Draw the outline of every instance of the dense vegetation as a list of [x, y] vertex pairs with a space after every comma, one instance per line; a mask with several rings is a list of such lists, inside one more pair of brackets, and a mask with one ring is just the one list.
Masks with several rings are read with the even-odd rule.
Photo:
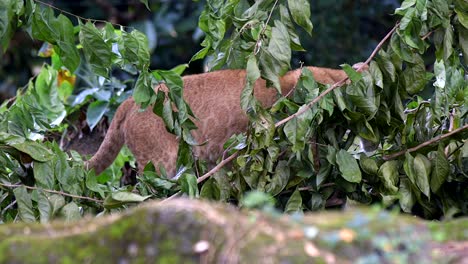
[[[185, 70], [185, 64], [170, 70], [152, 70], [147, 36], [140, 31], [109, 23], [74, 17], [78, 22], [74, 25], [69, 17], [49, 6], [33, 0], [18, 1], [8, 0], [0, 2], [0, 45], [6, 50], [14, 33], [23, 29], [34, 39], [45, 42], [40, 54], [51, 59], [14, 99], [5, 102], [0, 108], [0, 221], [5, 222], [18, 220], [43, 222], [61, 214], [70, 219], [79, 218], [85, 213], [97, 213], [118, 209], [151, 197], [164, 198], [181, 191], [189, 196], [238, 202], [248, 207], [270, 203], [287, 212], [322, 209], [333, 199], [342, 200], [348, 198], [366, 204], [379, 202], [385, 206], [398, 206], [405, 212], [417, 213], [428, 218], [450, 217], [467, 214], [468, 188], [467, 100], [466, 61], [468, 54], [468, 6], [463, 0], [406, 0], [394, 11], [399, 21], [368, 59], [369, 71], [361, 74], [344, 63], [343, 67], [352, 82], [343, 81], [331, 86], [324, 86], [315, 82], [310, 72], [304, 69], [293, 95], [287, 98], [281, 97], [270, 110], [261, 108], [253, 95], [252, 84], [261, 76], [275, 89], [279, 88], [278, 77], [290, 69], [292, 53], [303, 50], [298, 32], [312, 33], [313, 25], [310, 19], [309, 1], [303, 0], [275, 1], [208, 1], [200, 15], [198, 25], [204, 34], [202, 49], [193, 56], [192, 60], [204, 59], [211, 70], [227, 67], [247, 69], [248, 75], [240, 103], [251, 119], [249, 132], [232, 137], [225, 145], [233, 166], [208, 174], [203, 162], [194, 160], [189, 148], [194, 144], [189, 131], [193, 128], [190, 107], [182, 100], [183, 84], [179, 75]], [[65, 134], [73, 125], [68, 123], [69, 118], [86, 106], [86, 123], [93, 129], [111, 106], [118, 104], [130, 95], [125, 89], [128, 82], [114, 78], [112, 73], [117, 70], [135, 78], [133, 96], [144, 106], [156, 102], [155, 112], [161, 116], [170, 130], [181, 138], [178, 164], [179, 178], [171, 179], [155, 173], [154, 166], [149, 165], [135, 187], [119, 187], [120, 169], [125, 161], [133, 161], [127, 150], [123, 151], [111, 168], [98, 177], [83, 168], [82, 157], [75, 152], [65, 153], [57, 143], [46, 140], [53, 134]], [[153, 92], [154, 84], [163, 81], [169, 86], [169, 100]], [[76, 92], [75, 87], [77, 78], [95, 88]], [[358, 143], [362, 142], [372, 151], [365, 151]], [[250, 190], [260, 191], [243, 197]], [[171, 110], [172, 103], [178, 111]]]

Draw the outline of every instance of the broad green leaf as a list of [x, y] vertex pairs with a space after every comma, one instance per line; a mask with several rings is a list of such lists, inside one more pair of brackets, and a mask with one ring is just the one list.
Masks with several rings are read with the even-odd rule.
[[40, 143], [32, 141], [25, 141], [27, 142], [13, 144], [10, 146], [21, 152], [28, 154], [33, 159], [40, 162], [44, 162], [49, 161], [52, 157], [53, 153], [50, 150]]
[[430, 190], [429, 179], [431, 172], [431, 162], [423, 155], [419, 153], [418, 153], [414, 159], [414, 168], [416, 184], [421, 191], [428, 197], [430, 197]]
[[12, 36], [14, 32], [12, 20], [13, 20], [14, 13], [12, 8], [14, 0], [4, 0], [0, 1], [0, 45], [3, 49], [4, 53], [7, 49], [9, 45], [10, 39]]
[[179, 183], [181, 187], [181, 191], [186, 194], [191, 198], [194, 198], [199, 197], [199, 192], [197, 180], [196, 176], [192, 174], [186, 173], [184, 173], [178, 180]]
[[[288, 31], [285, 25], [278, 20], [275, 20], [275, 25], [272, 29], [270, 42], [268, 46], [268, 53], [267, 57], [272, 56], [275, 60], [276, 65], [272, 67], [274, 74], [283, 75], [290, 67], [291, 54], [290, 41]], [[278, 89], [280, 88], [279, 85], [274, 83], [274, 87]]]
[[59, 38], [55, 41], [57, 46], [56, 50], [64, 66], [68, 68], [71, 72], [75, 72], [78, 67], [80, 62], [80, 58], [78, 50], [75, 44], [74, 27], [70, 20], [64, 15], [60, 14], [57, 19], [53, 21], [52, 26], [58, 31], [57, 33]]
[[34, 222], [36, 221], [35, 214], [33, 210], [33, 207], [30, 192], [29, 194], [25, 187], [18, 187], [13, 190], [14, 195], [18, 205], [18, 214], [23, 222]]
[[94, 192], [99, 193], [99, 194], [103, 199], [105, 196], [105, 192], [104, 194], [105, 189], [103, 185], [99, 185], [97, 182], [97, 178], [94, 172], [90, 172], [85, 176], [86, 180], [85, 185], [86, 183], [86, 188]]
[[406, 91], [411, 95], [418, 93], [424, 89], [426, 82], [426, 74], [425, 65], [422, 57], [416, 54], [413, 54], [413, 58], [414, 64], [409, 64], [407, 68], [403, 72], [403, 78], [405, 86]]
[[344, 64], [340, 65], [346, 73], [352, 82], [358, 82], [362, 77], [361, 73], [358, 72], [349, 65], [347, 64]]
[[465, 28], [459, 27], [459, 44], [461, 48], [463, 55], [464, 58], [468, 58], [468, 28]]
[[407, 213], [411, 213], [413, 207], [416, 202], [416, 198], [412, 191], [412, 184], [408, 178], [403, 178], [401, 179], [400, 180], [400, 189], [399, 187], [400, 197], [399, 202], [402, 210]]
[[399, 56], [402, 60], [407, 61], [405, 62], [415, 63], [413, 53], [406, 43], [403, 42], [401, 37], [397, 34], [393, 34], [391, 38], [390, 44], [394, 53]]
[[295, 22], [302, 27], [311, 35], [313, 27], [313, 25], [311, 21], [310, 20], [310, 6], [309, 1], [305, 0], [288, 0], [288, 6], [292, 16]]
[[81, 215], [79, 206], [74, 202], [71, 202], [62, 207], [61, 212], [61, 213], [63, 217], [66, 222], [75, 221], [81, 219], [82, 217]]
[[124, 33], [122, 37], [122, 42], [119, 46], [119, 50], [122, 54], [123, 58], [126, 62], [137, 66], [138, 69], [145, 71], [149, 66], [150, 60], [150, 56], [147, 36], [137, 30], [134, 30], [130, 33]]
[[341, 149], [336, 155], [336, 162], [337, 164], [342, 177], [348, 182], [357, 183], [361, 182], [362, 178], [362, 176], [361, 171], [357, 162], [355, 158], [345, 150]]
[[360, 159], [360, 165], [363, 171], [368, 174], [371, 175], [377, 175], [378, 173], [379, 168], [376, 161], [373, 159], [368, 157], [364, 154], [361, 154]]
[[189, 64], [185, 63], [186, 64], [181, 64], [176, 66], [169, 71], [171, 71], [179, 75], [182, 75], [185, 70], [189, 67]]
[[267, 192], [274, 196], [278, 195], [286, 186], [290, 178], [290, 170], [288, 166], [286, 161], [282, 160], [278, 164], [275, 169], [275, 172], [270, 181], [265, 187], [266, 192]]
[[54, 168], [52, 168], [53, 162], [49, 161], [50, 162], [34, 162], [33, 166], [34, 176], [36, 183], [37, 186], [45, 189], [49, 189], [53, 190], [55, 185], [55, 179]]
[[104, 115], [108, 109], [108, 107], [109, 103], [104, 101], [95, 101], [91, 103], [90, 103], [87, 110], [86, 116], [86, 120], [91, 130], [97, 125]]
[[445, 34], [443, 44], [444, 54], [444, 60], [447, 61], [454, 51], [453, 45], [454, 39], [454, 34], [452, 26], [447, 26], [445, 30]]
[[273, 207], [275, 204], [275, 199], [269, 194], [254, 190], [247, 193], [245, 195], [240, 201], [240, 203], [242, 207], [251, 208], [258, 208]]
[[48, 197], [48, 199], [51, 205], [52, 209], [52, 214], [54, 217], [65, 204], [65, 200], [64, 196], [56, 194], [50, 194]]
[[[288, 140], [293, 144], [292, 151], [295, 152], [301, 151], [304, 149], [306, 141], [307, 140], [306, 135], [313, 117], [312, 109], [307, 109], [304, 113], [291, 120], [284, 126], [283, 130]], [[298, 111], [300, 111], [304, 108], [307, 108], [307, 105], [303, 105]]]
[[302, 213], [302, 198], [299, 190], [297, 188], [290, 197], [285, 207], [285, 208], [284, 212], [288, 214], [295, 213], [297, 212]]
[[378, 62], [380, 69], [382, 69], [386, 76], [390, 77], [390, 79], [393, 83], [395, 81], [396, 77], [396, 71], [395, 67], [392, 62], [390, 57], [384, 50], [380, 50], [378, 54], [380, 55], [378, 57], [377, 55], [376, 61]]
[[258, 67], [256, 58], [254, 55], [250, 55], [248, 60], [247, 63], [246, 69], [247, 77], [247, 81], [253, 84], [254, 82], [255, 84], [256, 80], [260, 78], [260, 71]]
[[112, 199], [123, 202], [142, 202], [152, 196], [142, 196], [138, 194], [130, 192], [123, 191], [119, 191], [111, 194]]
[[200, 197], [203, 198], [216, 201], [220, 199], [220, 189], [216, 181], [212, 178], [211, 178], [205, 182], [202, 187], [200, 193]]
[[52, 218], [53, 214], [53, 208], [47, 196], [45, 195], [43, 191], [38, 191], [38, 206], [40, 221], [42, 223], [47, 223]]
[[142, 105], [142, 107], [146, 107], [149, 102], [151, 97], [154, 93], [153, 91], [151, 79], [151, 75], [147, 72], [146, 71], [141, 73], [140, 74], [135, 84], [133, 95], [135, 102]]
[[398, 168], [399, 166], [399, 162], [395, 160], [391, 160], [393, 161], [387, 161], [384, 163], [382, 165], [379, 169], [378, 175], [383, 182], [384, 187], [387, 191], [386, 194], [395, 194], [399, 191], [397, 186], [399, 178]]
[[403, 167], [406, 174], [411, 182], [415, 185], [417, 185], [416, 180], [416, 176], [414, 168], [414, 157], [408, 152], [406, 152], [405, 155], [405, 160], [403, 164]]
[[110, 42], [106, 42], [103, 38], [102, 32], [95, 27], [91, 22], [87, 22], [85, 25], [81, 24], [81, 29], [79, 35], [79, 39], [82, 46], [85, 57], [91, 66], [92, 69], [95, 73], [104, 77], [107, 77], [111, 66], [113, 57], [112, 52], [112, 47]]
[[450, 164], [447, 159], [444, 152], [442, 147], [440, 146], [433, 161], [432, 175], [431, 176], [430, 182], [430, 186], [433, 192], [436, 193], [447, 179], [447, 178], [450, 174]]
[[374, 81], [375, 85], [381, 88], [384, 88], [383, 79], [383, 75], [379, 67], [377, 62], [373, 61], [371, 61], [369, 69], [369, 71]]
[[291, 20], [288, 10], [284, 5], [280, 4], [279, 6], [279, 10], [281, 19], [281, 21], [288, 29], [288, 31], [290, 39], [290, 43], [292, 50], [299, 51], [305, 51], [300, 42], [300, 39], [298, 35], [295, 31], [295, 29], [294, 25]]
[[53, 22], [55, 21], [54, 12], [51, 8], [47, 7], [43, 7], [42, 5], [38, 6], [34, 12], [32, 24], [32, 37], [36, 39], [48, 42], [52, 44], [56, 44], [56, 40], [60, 39], [59, 34], [54, 27]]

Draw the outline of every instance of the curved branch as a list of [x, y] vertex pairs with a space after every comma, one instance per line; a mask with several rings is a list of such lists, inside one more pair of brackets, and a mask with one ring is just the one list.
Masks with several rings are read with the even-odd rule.
[[411, 153], [412, 152], [416, 151], [422, 148], [438, 142], [449, 137], [453, 135], [461, 132], [467, 129], [468, 129], [468, 124], [464, 125], [466, 126], [461, 127], [450, 132], [442, 135], [440, 135], [417, 146], [409, 149], [404, 150], [388, 155], [383, 156], [383, 159], [387, 161], [398, 157], [403, 155], [407, 152]]

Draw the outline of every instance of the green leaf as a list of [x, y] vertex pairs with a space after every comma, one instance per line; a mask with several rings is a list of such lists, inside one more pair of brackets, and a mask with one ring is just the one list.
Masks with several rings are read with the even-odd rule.
[[186, 173], [185, 173], [178, 179], [178, 183], [180, 184], [182, 192], [187, 194], [190, 198], [194, 198], [199, 197], [199, 192], [197, 180], [196, 176], [192, 174]]
[[135, 84], [133, 95], [134, 99], [137, 104], [141, 104], [143, 108], [145, 108], [149, 102], [152, 95], [153, 94], [154, 94], [152, 86], [151, 76], [148, 72], [144, 71], [145, 72], [141, 72]]
[[266, 192], [267, 192], [274, 196], [278, 195], [286, 186], [290, 178], [290, 170], [288, 166], [286, 161], [282, 160], [278, 162], [278, 164], [275, 169], [274, 175], [272, 177], [270, 181], [265, 187]]
[[336, 162], [341, 173], [341, 175], [346, 181], [354, 183], [358, 183], [362, 181], [362, 176], [361, 171], [357, 162], [355, 158], [345, 150], [341, 149], [336, 155]]
[[53, 214], [53, 208], [47, 197], [44, 193], [43, 191], [38, 191], [38, 207], [40, 219], [41, 224], [42, 223], [47, 223], [52, 218]]
[[358, 72], [348, 64], [343, 64], [341, 65], [340, 65], [348, 76], [352, 82], [358, 82], [362, 77], [361, 73]]
[[18, 187], [13, 190], [18, 207], [18, 214], [22, 221], [27, 222], [35, 222], [36, 220], [35, 215], [33, 209], [31, 196], [28, 192], [25, 187]]
[[409, 179], [407, 178], [404, 178], [400, 179], [400, 186], [399, 190], [400, 196], [399, 202], [402, 210], [407, 213], [411, 213], [413, 207], [416, 202], [416, 198], [412, 191], [412, 185]]
[[[306, 135], [313, 117], [312, 110], [309, 108], [302, 114], [291, 120], [287, 122], [283, 129], [284, 132], [288, 140], [293, 144], [292, 151], [295, 152], [302, 151], [304, 148], [307, 140]], [[307, 108], [307, 105], [303, 105], [298, 111], [304, 108]]]
[[80, 62], [80, 58], [78, 50], [75, 44], [74, 27], [70, 20], [64, 15], [60, 14], [51, 26], [58, 31], [58, 39], [56, 39], [56, 43], [57, 47], [56, 50], [64, 66], [68, 68], [73, 73], [78, 67]]
[[53, 153], [47, 148], [40, 143], [32, 141], [25, 141], [27, 142], [21, 143], [11, 144], [10, 146], [16, 149], [21, 152], [28, 154], [33, 159], [40, 162], [44, 162], [48, 161], [53, 157]]
[[453, 44], [454, 38], [454, 34], [452, 26], [447, 26], [445, 30], [444, 40], [443, 42], [444, 56], [444, 60], [447, 61], [454, 51]]
[[[278, 20], [275, 20], [275, 25], [272, 29], [270, 42], [268, 46], [268, 50], [270, 55], [274, 57], [278, 64], [277, 66], [280, 71], [275, 71], [276, 74], [283, 75], [290, 67], [291, 53], [291, 49], [289, 44], [290, 42], [288, 31], [285, 25]], [[279, 87], [274, 86], [278, 89]]]
[[151, 197], [150, 195], [146, 196], [142, 196], [138, 194], [130, 192], [123, 191], [119, 191], [111, 194], [112, 199], [113, 199], [117, 201], [129, 203], [132, 202], [142, 202]]
[[245, 194], [245, 196], [240, 200], [240, 204], [244, 207], [249, 208], [258, 208], [273, 207], [275, 203], [275, 199], [269, 194], [258, 191], [254, 190], [256, 191], [251, 191]]
[[399, 178], [398, 168], [399, 166], [399, 162], [395, 160], [391, 160], [393, 161], [388, 161], [382, 164], [383, 165], [379, 168], [378, 175], [383, 182], [384, 188], [389, 192], [386, 194], [395, 194], [399, 191], [397, 186]]
[[55, 163], [48, 161], [50, 162], [34, 162], [33, 166], [34, 176], [36, 183], [37, 186], [45, 189], [49, 189], [53, 190], [55, 185], [55, 180], [54, 169], [51, 165]]
[[85, 181], [86, 187], [87, 189], [94, 192], [99, 193], [99, 194], [102, 198], [105, 197], [105, 192], [104, 194], [105, 189], [105, 186], [97, 184], [97, 178], [93, 171], [84, 176], [86, 177], [86, 183]]
[[433, 160], [433, 166], [431, 178], [430, 182], [430, 186], [433, 192], [436, 193], [447, 179], [450, 174], [450, 164], [447, 159], [443, 150], [442, 145], [440, 145], [435, 157]]
[[108, 107], [109, 103], [104, 101], [95, 101], [90, 104], [89, 104], [86, 115], [86, 120], [91, 130], [97, 125], [104, 115], [108, 109]]
[[202, 187], [200, 193], [200, 197], [211, 200], [215, 200], [216, 201], [220, 199], [220, 189], [216, 181], [212, 178], [211, 178], [205, 182]]
[[370, 64], [369, 71], [370, 73], [373, 78], [375, 85], [381, 88], [384, 88], [383, 80], [383, 76], [382, 72], [379, 67], [377, 62], [373, 61], [372, 60]]
[[122, 40], [119, 46], [119, 50], [121, 53], [123, 58], [126, 62], [137, 66], [139, 70], [146, 71], [149, 66], [150, 60], [150, 54], [148, 44], [148, 39], [144, 34], [137, 30], [134, 30], [130, 33], [123, 33]]
[[56, 215], [59, 211], [65, 204], [65, 200], [64, 196], [56, 194], [52, 194], [50, 195], [49, 195], [48, 199], [52, 208], [52, 215]]
[[423, 155], [419, 153], [418, 153], [414, 159], [414, 168], [416, 184], [421, 191], [428, 197], [430, 197], [430, 190], [429, 179], [431, 172], [431, 162]]
[[62, 207], [61, 212], [61, 213], [63, 217], [66, 222], [75, 221], [81, 219], [82, 217], [81, 215], [79, 206], [75, 203], [73, 202], [71, 202]]
[[292, 50], [299, 51], [305, 51], [300, 42], [300, 39], [298, 35], [295, 31], [295, 29], [294, 25], [291, 20], [288, 10], [284, 5], [280, 4], [279, 7], [281, 21], [288, 29], [290, 39], [290, 43]]
[[302, 197], [299, 190], [297, 188], [290, 197], [286, 205], [285, 210], [284, 212], [288, 214], [299, 212], [302, 212]]
[[426, 74], [425, 65], [423, 60], [421, 56], [417, 54], [413, 54], [413, 58], [414, 64], [409, 64], [407, 68], [403, 72], [403, 78], [405, 86], [406, 91], [411, 95], [418, 93], [423, 90], [426, 84]]
[[360, 165], [363, 171], [368, 174], [371, 175], [377, 175], [378, 173], [379, 168], [376, 161], [373, 159], [368, 157], [364, 154], [363, 153], [360, 157]]
[[102, 32], [95, 27], [91, 22], [88, 22], [84, 25], [81, 24], [81, 29], [79, 35], [79, 39], [82, 46], [85, 57], [91, 66], [92, 69], [95, 73], [104, 77], [107, 77], [111, 66], [113, 57], [111, 43], [104, 40]]
[[303, 28], [311, 35], [313, 27], [313, 25], [311, 21], [310, 20], [310, 6], [309, 1], [305, 0], [288, 0], [288, 6], [292, 16], [295, 22]]
[[12, 7], [13, 0], [2, 0], [4, 1], [0, 1], [0, 46], [2, 46], [4, 52], [7, 50], [9, 43], [14, 31], [11, 23], [14, 15]]

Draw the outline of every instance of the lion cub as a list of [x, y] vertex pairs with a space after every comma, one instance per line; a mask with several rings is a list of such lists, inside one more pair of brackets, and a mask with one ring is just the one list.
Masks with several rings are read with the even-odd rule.
[[[223, 151], [223, 144], [231, 135], [245, 131], [249, 120], [240, 107], [240, 96], [245, 84], [246, 70], [222, 70], [202, 74], [190, 75], [183, 77], [184, 85], [184, 98], [190, 106], [197, 118], [194, 122], [198, 129], [193, 131], [193, 135], [197, 142], [208, 142], [204, 145], [193, 147], [194, 154], [201, 158], [213, 163], [219, 158]], [[105, 169], [113, 162], [123, 145], [127, 145], [136, 158], [140, 173], [150, 160], [157, 166], [161, 163], [166, 169], [170, 177], [174, 176], [178, 147], [178, 140], [175, 135], [168, 132], [162, 119], [153, 113], [151, 108], [141, 111], [139, 106], [135, 104], [133, 98], [129, 98], [120, 105], [116, 112], [106, 136], [98, 151], [87, 163], [88, 169], [94, 169], [97, 175]], [[345, 71], [315, 67], [307, 67], [313, 74], [317, 82], [324, 84], [332, 84], [346, 77]], [[254, 93], [257, 99], [266, 107], [271, 106], [277, 98], [277, 93], [275, 89], [267, 88], [264, 80], [260, 79], [255, 82]], [[298, 69], [289, 72], [280, 79], [281, 88], [283, 95], [288, 94], [295, 86], [302, 70]]]

